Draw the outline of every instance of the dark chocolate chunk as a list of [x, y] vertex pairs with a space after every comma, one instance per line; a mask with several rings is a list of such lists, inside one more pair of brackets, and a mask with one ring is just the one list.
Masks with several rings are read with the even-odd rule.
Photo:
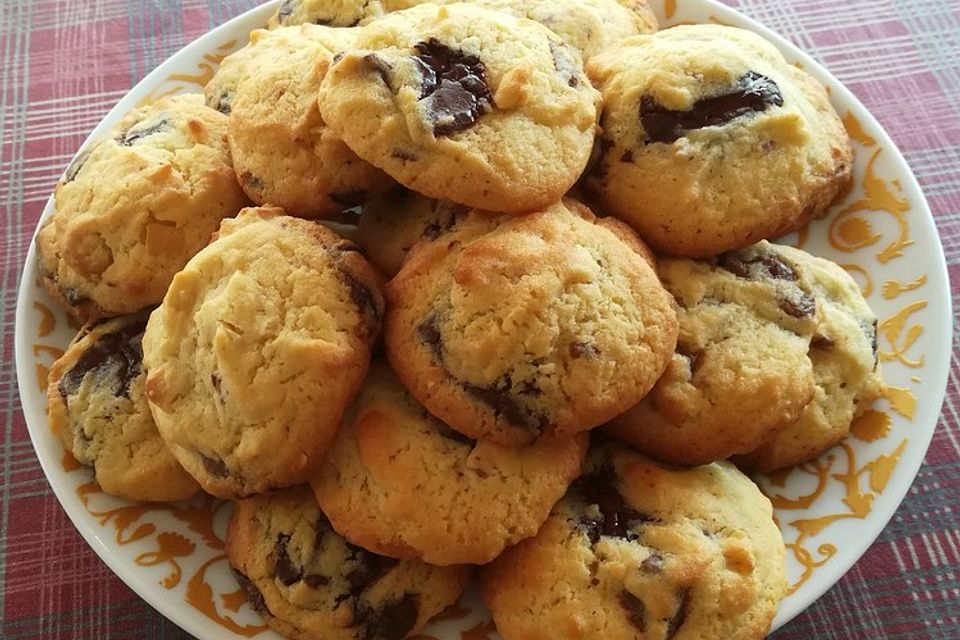
[[365, 640], [399, 640], [405, 637], [414, 626], [419, 614], [419, 597], [415, 594], [406, 593], [400, 599], [386, 603], [375, 609], [365, 604], [357, 609], [355, 622], [362, 623], [364, 627], [364, 632], [362, 636]]
[[319, 574], [308, 574], [303, 577], [303, 582], [311, 588], [316, 588], [328, 585], [330, 581], [329, 577]]
[[588, 475], [583, 476], [573, 483], [570, 491], [589, 505], [596, 504], [600, 513], [597, 518], [585, 517], [580, 520], [579, 527], [594, 544], [602, 536], [608, 536], [631, 540], [637, 539], [637, 534], [629, 530], [639, 523], [650, 522], [654, 519], [639, 512], [627, 505], [616, 486], [617, 478], [611, 467], [604, 467]]
[[85, 164], [91, 152], [91, 149], [87, 149], [76, 156], [68, 167], [64, 175], [64, 183], [72, 182], [76, 177]]
[[785, 313], [793, 317], [800, 318], [808, 317], [812, 315], [816, 312], [816, 304], [813, 298], [805, 294], [801, 294], [794, 300], [785, 298], [780, 301], [779, 307]]
[[253, 609], [262, 615], [271, 615], [267, 607], [262, 593], [247, 576], [232, 568], [232, 571], [240, 586], [246, 595], [248, 601]]
[[669, 621], [667, 627], [665, 636], [665, 640], [671, 640], [683, 625], [687, 617], [690, 597], [690, 589], [686, 588], [679, 593], [678, 600], [678, 605], [676, 611]]
[[211, 374], [211, 382], [216, 392], [221, 400], [223, 399], [222, 386], [222, 377], [219, 372], [215, 372]]
[[662, 569], [663, 563], [663, 556], [659, 553], [653, 551], [641, 564], [641, 570], [646, 573], [651, 574], [659, 573]]
[[468, 383], [462, 383], [463, 388], [470, 394], [485, 404], [493, 410], [497, 418], [502, 418], [512, 425], [518, 426], [526, 429], [540, 431], [545, 427], [546, 421], [545, 417], [531, 415], [514, 397], [512, 380], [508, 375], [492, 386], [481, 386]]
[[426, 101], [427, 111], [433, 123], [434, 136], [443, 136], [467, 129], [477, 121], [480, 116], [492, 109], [493, 97], [486, 80], [485, 67], [478, 57], [448, 47], [435, 38], [415, 45], [416, 54], [413, 59], [421, 74], [421, 100]]
[[627, 150], [620, 156], [620, 161], [624, 163], [633, 163], [634, 159], [632, 150]]
[[755, 72], [750, 71], [738, 79], [737, 83], [726, 93], [697, 101], [689, 111], [674, 111], [660, 106], [652, 96], [642, 96], [640, 103], [640, 119], [649, 140], [653, 142], [671, 143], [681, 137], [688, 131], [706, 127], [723, 125], [738, 117], [763, 111], [772, 106], [782, 106], [783, 99], [778, 86], [773, 80]]
[[588, 359], [596, 359], [600, 354], [599, 350], [592, 344], [580, 341], [575, 341], [570, 344], [568, 350], [570, 357], [575, 359], [579, 359], [583, 358]]
[[350, 272], [341, 268], [338, 272], [341, 280], [347, 287], [352, 301], [366, 320], [367, 338], [373, 338], [379, 332], [381, 320], [381, 309], [375, 296], [371, 289]]
[[274, 572], [275, 577], [284, 585], [289, 586], [301, 580], [303, 573], [302, 568], [296, 566], [289, 557], [287, 546], [291, 538], [289, 534], [279, 534], [275, 543], [274, 553], [275, 557]]
[[352, 560], [354, 565], [344, 577], [350, 586], [351, 595], [357, 596], [400, 562], [396, 559], [375, 554], [350, 543], [346, 543], [350, 554], [348, 562]]
[[340, 51], [336, 53], [335, 53], [332, 59], [332, 61], [331, 65], [334, 65], [341, 61], [345, 55], [345, 51]]
[[774, 255], [759, 255], [746, 260], [735, 253], [726, 253], [717, 258], [717, 265], [739, 277], [745, 278], [766, 277], [779, 280], [790, 281], [796, 281], [798, 276], [793, 267]]
[[578, 70], [572, 57], [569, 48], [565, 45], [551, 42], [550, 46], [555, 69], [562, 77], [569, 87], [576, 88], [580, 83]]
[[61, 379], [58, 386], [59, 392], [65, 401], [78, 390], [87, 375], [93, 375], [97, 385], [107, 385], [116, 397], [129, 397], [130, 388], [133, 381], [142, 371], [142, 339], [147, 320], [145, 316], [140, 319], [124, 326], [117, 331], [101, 335], [92, 346], [82, 353], [75, 364]]
[[439, 327], [439, 320], [436, 313], [431, 313], [417, 328], [417, 334], [421, 341], [430, 348], [435, 363], [441, 364], [443, 359], [442, 352], [443, 349], [442, 338]]
[[642, 633], [646, 632], [646, 610], [644, 602], [628, 591], [623, 590], [618, 596], [619, 602], [625, 613], [627, 618], [632, 625]]
[[391, 81], [391, 73], [393, 69], [392, 65], [379, 55], [375, 53], [364, 54], [363, 60], [367, 67], [378, 74], [383, 82], [388, 88], [392, 88]]
[[875, 317], [871, 323], [861, 323], [862, 330], [867, 339], [871, 344], [872, 351], [874, 358], [874, 368], [876, 368], [878, 361], [878, 321]]
[[117, 141], [121, 146], [131, 146], [148, 137], [161, 132], [169, 128], [170, 124], [164, 118], [158, 121], [150, 124], [139, 123], [124, 133]]
[[230, 476], [230, 470], [222, 459], [199, 454], [203, 465], [207, 472], [217, 477], [226, 478]]

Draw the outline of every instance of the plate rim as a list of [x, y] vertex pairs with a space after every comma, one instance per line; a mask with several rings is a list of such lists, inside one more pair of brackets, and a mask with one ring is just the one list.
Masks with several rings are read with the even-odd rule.
[[[28, 317], [32, 283], [27, 279], [36, 272], [29, 267], [36, 261], [36, 234], [54, 206], [51, 192], [31, 237], [18, 285], [14, 332], [14, 357], [20, 407], [37, 460], [57, 500], [75, 528], [111, 572], [153, 608], [186, 632], [198, 638], [205, 638], [204, 619], [183, 615], [183, 603], [165, 597], [147, 577], [130, 572], [126, 562], [116, 555], [85, 512], [76, 505], [68, 494], [72, 492], [50, 467], [53, 463], [42, 455], [39, 429], [47, 422], [41, 411], [24, 403], [27, 381], [33, 380], [26, 327], [32, 323]], [[922, 224], [926, 236], [936, 239], [935, 255], [928, 257], [928, 284], [934, 291], [927, 297], [942, 304], [943, 313], [933, 313], [927, 327], [937, 324], [935, 333], [952, 336], [953, 312], [946, 256], [934, 216], [912, 168], [886, 130], [859, 98], [817, 60], [784, 37], [750, 16], [717, 0], [696, 0], [698, 4], [705, 5], [717, 18], [758, 33], [788, 57], [798, 60], [807, 71], [832, 88], [831, 99], [856, 108], [858, 118], [869, 127], [881, 146], [890, 154], [895, 165], [905, 167], [906, 172], [898, 176], [915, 215], [910, 222]], [[818, 579], [829, 586], [812, 590], [802, 598], [798, 592], [785, 609], [782, 602], [770, 632], [782, 627], [832, 589], [854, 564], [860, 560], [887, 526], [915, 482], [940, 420], [950, 368], [950, 357], [938, 359], [940, 365], [927, 369], [934, 401], [929, 407], [933, 425], [924, 433], [911, 435], [911, 440], [920, 444], [913, 457], [899, 462], [910, 480], [901, 486], [892, 486], [880, 496], [872, 511], [882, 515], [863, 521], [863, 534], [845, 546], [856, 550], [819, 568]], [[167, 72], [195, 49], [206, 54], [207, 44], [222, 31], [229, 31], [234, 24], [263, 15], [262, 24], [282, 0], [270, 0], [240, 14], [200, 35], [167, 58], [126, 92], [100, 120], [76, 151], [74, 157], [92, 144], [118, 115], [127, 112], [137, 96], [147, 87], [161, 85]], [[682, 13], [684, 3], [678, 3], [677, 12]]]

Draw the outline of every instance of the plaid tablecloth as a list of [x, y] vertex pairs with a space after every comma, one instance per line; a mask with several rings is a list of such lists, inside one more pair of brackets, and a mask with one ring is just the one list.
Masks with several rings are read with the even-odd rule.
[[[141, 77], [198, 35], [255, 5], [258, 0], [0, 0], [0, 48], [3, 58], [0, 82], [0, 226], [0, 293], [3, 301], [0, 367], [0, 639], [44, 638], [151, 639], [190, 637], [145, 604], [105, 567], [79, 536], [53, 496], [33, 453], [19, 404], [13, 362], [13, 328], [17, 286], [31, 235], [51, 188], [78, 145], [113, 104]], [[868, 106], [894, 138], [919, 179], [935, 215], [950, 266], [954, 309], [960, 306], [960, 0], [726, 0], [788, 38], [821, 61]], [[954, 343], [947, 400], [926, 461], [901, 508], [869, 552], [828, 594], [773, 637], [777, 640], [840, 639], [960, 639], [960, 389], [957, 347]]]

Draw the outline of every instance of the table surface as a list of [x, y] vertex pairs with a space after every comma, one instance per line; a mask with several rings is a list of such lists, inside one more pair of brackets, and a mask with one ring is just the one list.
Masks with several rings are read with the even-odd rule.
[[[54, 497], [35, 458], [19, 403], [13, 361], [13, 335], [16, 292], [24, 259], [36, 222], [56, 180], [80, 143], [103, 116], [140, 78], [191, 40], [254, 5], [255, 0], [0, 0], [0, 47], [3, 57], [0, 85], [0, 211], [0, 293], [3, 303], [0, 373], [0, 638], [182, 639], [191, 637], [153, 610], [113, 575], [79, 536]], [[865, 103], [896, 141], [919, 180], [935, 215], [949, 264], [954, 309], [960, 305], [960, 0], [725, 0], [770, 27], [820, 60]], [[831, 591], [772, 639], [960, 639], [960, 441], [958, 351], [955, 335], [947, 400], [926, 461], [901, 508], [870, 550]]]

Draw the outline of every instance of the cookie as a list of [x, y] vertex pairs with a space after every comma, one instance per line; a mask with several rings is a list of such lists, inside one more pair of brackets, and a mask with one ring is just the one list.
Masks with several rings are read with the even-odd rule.
[[269, 495], [243, 500], [237, 503], [229, 525], [226, 542], [228, 559], [249, 603], [273, 630], [290, 640], [394, 640], [417, 634], [429, 620], [458, 599], [470, 576], [471, 568], [465, 566], [435, 567], [416, 560], [400, 561], [371, 553], [348, 542], [336, 533], [318, 507], [308, 488], [297, 487]]
[[284, 0], [268, 21], [267, 27], [271, 29], [283, 26], [291, 26], [309, 23], [332, 27], [354, 27], [381, 16], [386, 12], [382, 0]]
[[356, 240], [373, 262], [389, 279], [398, 273], [412, 247], [422, 239], [432, 239], [449, 228], [469, 211], [468, 207], [447, 201], [426, 198], [404, 188], [398, 187], [376, 197], [365, 205], [357, 227]]
[[397, 558], [418, 558], [435, 565], [484, 564], [499, 555], [505, 547], [537, 533], [553, 506], [579, 474], [587, 446], [586, 433], [567, 438], [547, 439], [528, 447], [511, 447], [467, 439], [431, 416], [408, 393], [387, 366], [375, 364], [356, 403], [341, 428], [312, 485], [322, 509], [338, 532], [365, 549]]
[[658, 380], [676, 345], [677, 325], [671, 299], [638, 244], [626, 226], [611, 220], [599, 221], [584, 206], [569, 200], [519, 218], [473, 212], [435, 239], [418, 243], [395, 278], [387, 286], [388, 309], [384, 332], [387, 355], [396, 372], [415, 398], [443, 422], [469, 437], [510, 445], [529, 444], [541, 435], [568, 436], [602, 424], [637, 403]]
[[[324, 217], [361, 203], [371, 194], [388, 187], [393, 183], [382, 172], [358, 158], [326, 124], [317, 106], [317, 94], [322, 80], [335, 54], [352, 45], [356, 31], [312, 25], [253, 31], [249, 46], [224, 61], [223, 71], [213, 81], [208, 100], [230, 109], [229, 140], [238, 180], [254, 203], [281, 206], [290, 214], [305, 217]], [[237, 77], [231, 98], [231, 78]]]
[[585, 474], [560, 501], [537, 536], [517, 544], [481, 571], [481, 590], [503, 640], [557, 640], [582, 638], [692, 640], [720, 638], [764, 639], [786, 589], [784, 545], [768, 499], [734, 466], [724, 461], [682, 471], [658, 465], [627, 448], [606, 445], [589, 454]]
[[81, 321], [132, 313], [160, 302], [174, 274], [208, 241], [222, 218], [234, 215], [248, 202], [236, 182], [226, 139], [227, 117], [203, 105], [202, 96], [184, 95], [163, 99], [127, 114], [108, 137], [77, 156], [54, 191], [55, 212], [38, 233], [36, 242], [42, 285], [67, 311]]
[[672, 464], [697, 465], [752, 451], [798, 418], [814, 394], [814, 371], [808, 352], [819, 327], [821, 301], [808, 260], [793, 249], [764, 241], [740, 251], [727, 253], [707, 262], [664, 258], [659, 261], [659, 273], [664, 286], [675, 296], [679, 326], [677, 351], [650, 394], [630, 410], [610, 422], [607, 431], [653, 457]]
[[884, 386], [879, 374], [877, 354], [877, 318], [864, 299], [861, 290], [851, 276], [836, 263], [785, 247], [785, 252], [812, 274], [813, 287], [822, 319], [810, 345], [809, 357], [812, 362], [815, 389], [813, 398], [795, 422], [774, 434], [753, 451], [733, 459], [738, 465], [755, 471], [771, 472], [815, 458], [847, 436], [853, 421], [881, 396]]
[[320, 89], [320, 108], [326, 122], [359, 156], [378, 167], [405, 186], [426, 196], [499, 212], [525, 213], [554, 203], [575, 183], [588, 161], [594, 139], [599, 95], [585, 76], [579, 55], [544, 26], [469, 4], [423, 5], [388, 15], [361, 28], [354, 48], [346, 52], [329, 70]]
[[306, 481], [319, 463], [368, 370], [371, 345], [378, 335], [383, 303], [375, 271], [358, 252], [358, 248], [317, 223], [286, 216], [278, 208], [244, 209], [237, 218], [223, 221], [217, 239], [195, 256], [175, 278], [161, 306], [152, 314], [143, 339], [144, 363], [147, 371], [146, 390], [159, 432], [184, 467], [208, 493], [224, 498], [240, 497]]
[[52, 430], [60, 436], [67, 450], [80, 464], [92, 468], [97, 482], [105, 493], [134, 501], [174, 501], [190, 498], [200, 487], [180, 465], [161, 439], [151, 415], [145, 393], [141, 342], [149, 312], [142, 313], [84, 325], [59, 359], [51, 366], [47, 386], [48, 418]]
[[599, 158], [586, 182], [602, 202], [604, 209], [631, 224], [656, 251], [683, 257], [705, 258], [791, 232], [824, 213], [833, 199], [850, 181], [853, 161], [849, 138], [823, 87], [801, 70], [788, 64], [775, 48], [759, 36], [737, 28], [714, 25], [674, 27], [652, 35], [633, 37], [589, 61], [588, 73], [605, 97]]
[[[498, 11], [519, 18], [529, 19], [544, 25], [560, 37], [564, 43], [578, 50], [584, 60], [612, 46], [624, 38], [657, 31], [658, 24], [655, 16], [645, 0], [469, 0], [469, 4]], [[272, 26], [311, 23], [333, 26], [353, 26], [365, 24], [390, 12], [402, 10], [427, 3], [427, 0], [372, 0], [332, 4], [327, 0], [287, 0], [267, 25]], [[452, 4], [459, 0], [432, 0], [430, 4]]]

